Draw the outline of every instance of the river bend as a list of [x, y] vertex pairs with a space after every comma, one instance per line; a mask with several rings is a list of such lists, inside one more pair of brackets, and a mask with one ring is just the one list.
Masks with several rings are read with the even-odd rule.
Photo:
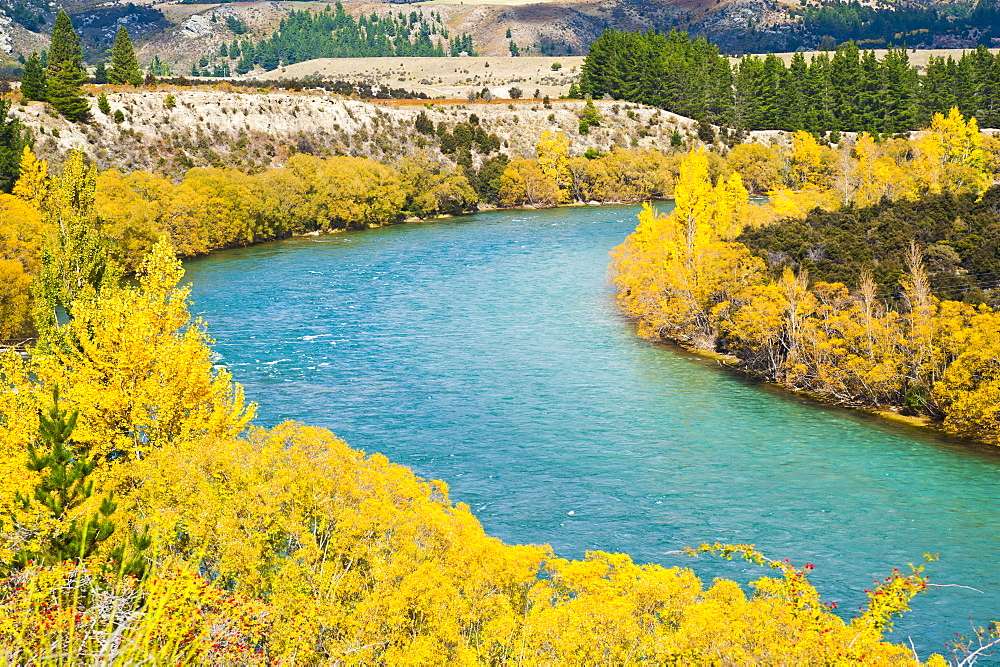
[[330, 428], [356, 448], [383, 453], [426, 477], [448, 482], [453, 500], [468, 503], [490, 533], [509, 542], [549, 543], [562, 556], [579, 557], [588, 549], [629, 552], [637, 561], [693, 567], [702, 577], [725, 576], [743, 581], [764, 574], [754, 566], [685, 557], [670, 553], [705, 541], [752, 542], [770, 555], [816, 564], [812, 581], [847, 615], [865, 600], [862, 590], [894, 567], [920, 561], [923, 552], [941, 553], [929, 570], [934, 582], [979, 588], [940, 588], [918, 597], [890, 639], [912, 639], [923, 657], [969, 627], [968, 616], [982, 623], [1000, 616], [1000, 454], [992, 449], [924, 434], [838, 409], [822, 407], [751, 382], [685, 352], [642, 341], [617, 311], [606, 278], [608, 252], [635, 227], [637, 207], [611, 206], [486, 213], [438, 222], [403, 225], [357, 233], [294, 239], [216, 254], [186, 263], [195, 313], [205, 319], [222, 360], [260, 406], [258, 424], [268, 426], [290, 418]]

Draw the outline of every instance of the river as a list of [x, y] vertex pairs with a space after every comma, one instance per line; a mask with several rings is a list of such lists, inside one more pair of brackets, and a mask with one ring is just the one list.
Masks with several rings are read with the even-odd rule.
[[872, 581], [931, 552], [941, 555], [928, 569], [934, 583], [970, 586], [937, 588], [917, 597], [889, 639], [914, 642], [923, 657], [971, 625], [1000, 617], [1000, 452], [817, 405], [739, 377], [702, 358], [636, 338], [634, 326], [620, 316], [605, 277], [609, 251], [635, 227], [637, 207], [609, 206], [535, 211], [507, 211], [330, 236], [299, 238], [216, 254], [186, 263], [194, 312], [205, 320], [222, 359], [260, 407], [257, 423], [268, 427], [288, 418], [330, 428], [356, 448], [381, 453], [426, 477], [447, 481], [453, 500], [468, 503], [490, 534], [509, 542], [551, 544], [560, 556], [579, 557], [591, 549], [627, 552], [638, 561], [691, 567], [706, 579], [723, 575], [745, 582], [764, 573], [755, 566], [671, 554], [686, 546], [712, 541], [753, 543], [769, 555], [816, 565], [811, 579], [846, 618], [863, 602]]

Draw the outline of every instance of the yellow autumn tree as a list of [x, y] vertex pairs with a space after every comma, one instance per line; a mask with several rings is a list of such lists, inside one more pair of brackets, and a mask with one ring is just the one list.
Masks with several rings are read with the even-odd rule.
[[445, 214], [459, 214], [473, 209], [478, 201], [478, 196], [471, 186], [462, 170], [430, 159], [425, 154], [405, 159], [399, 166], [399, 173], [406, 195], [405, 209], [408, 214], [423, 218]]
[[30, 282], [39, 271], [41, 249], [45, 232], [41, 211], [30, 202], [14, 195], [0, 194], [0, 340], [28, 335], [32, 331]]
[[[734, 171], [740, 174], [745, 185], [752, 194], [762, 195], [778, 188], [784, 184], [782, 176], [782, 160], [777, 149], [754, 142], [737, 144], [727, 156], [727, 161]], [[808, 162], [804, 159], [802, 163], [796, 163], [797, 168], [808, 169]], [[818, 174], [819, 165], [813, 165]]]
[[312, 185], [320, 212], [321, 228], [361, 228], [395, 221], [400, 216], [405, 202], [406, 194], [398, 175], [388, 167], [366, 158], [346, 157], [333, 157], [320, 161]]
[[891, 200], [906, 199], [914, 199], [919, 193], [918, 180], [912, 169], [898, 163], [893, 156], [891, 143], [878, 144], [868, 133], [864, 132], [858, 136], [854, 149], [858, 157], [856, 189], [851, 193], [851, 202], [857, 206], [867, 206], [877, 204], [884, 198]]
[[793, 134], [791, 151], [788, 156], [789, 178], [789, 184], [794, 190], [810, 186], [815, 187], [829, 187], [834, 158], [832, 150], [821, 145], [811, 133], [799, 129]]
[[558, 197], [560, 204], [569, 201], [571, 194], [570, 186], [572, 181], [570, 172], [568, 168], [569, 158], [569, 141], [561, 131], [546, 130], [541, 134], [536, 149], [538, 165], [544, 175], [554, 181], [558, 189]]
[[535, 160], [521, 159], [514, 160], [508, 164], [500, 178], [498, 194], [501, 205], [510, 207], [527, 205], [543, 207], [554, 206], [560, 202], [560, 193], [558, 185], [554, 179], [544, 173]]
[[1000, 366], [997, 362], [1000, 357], [1000, 314], [983, 305], [976, 308], [961, 303], [945, 301], [940, 304], [936, 324], [941, 333], [940, 344], [953, 359], [933, 386], [931, 397], [945, 414], [944, 425], [950, 432], [1000, 444], [1000, 421], [997, 417], [1000, 412]]
[[716, 324], [713, 309], [743, 287], [756, 283], [765, 266], [761, 260], [752, 256], [746, 247], [732, 241], [741, 231], [747, 208], [747, 193], [737, 173], [713, 186], [708, 170], [708, 160], [703, 150], [695, 149], [684, 157], [675, 191], [675, 209], [669, 215], [656, 215], [648, 204], [640, 214], [638, 227], [613, 254], [612, 275], [619, 292], [619, 301], [627, 311], [641, 318], [645, 334], [663, 336], [706, 348], [715, 346]]
[[980, 196], [990, 186], [992, 179], [986, 167], [986, 155], [983, 149], [983, 138], [975, 118], [971, 117], [966, 121], [956, 106], [946, 116], [939, 113], [934, 114], [930, 129], [922, 133], [914, 142], [917, 155], [914, 163], [917, 175], [924, 190], [933, 193], [949, 190], [957, 193], [972, 192]]
[[63, 397], [80, 415], [74, 437], [91, 455], [121, 462], [143, 458], [151, 451], [170, 442], [204, 436], [229, 437], [241, 432], [253, 415], [253, 406], [245, 404], [241, 389], [224, 369], [214, 370], [208, 338], [199, 322], [192, 322], [187, 309], [188, 288], [178, 286], [183, 272], [169, 244], [160, 240], [140, 270], [138, 286], [106, 287], [96, 294], [84, 294], [71, 305], [72, 318], [59, 327], [59, 342], [31, 360], [30, 370], [37, 378], [38, 401], [44, 402], [55, 386]]
[[46, 160], [39, 160], [32, 151], [29, 146], [25, 146], [22, 154], [19, 177], [13, 188], [12, 194], [20, 198], [36, 208], [41, 209], [47, 190], [48, 168]]
[[137, 171], [126, 175], [116, 170], [108, 170], [98, 174], [95, 191], [95, 211], [102, 220], [105, 234], [114, 239], [120, 260], [128, 270], [135, 271], [148, 255], [157, 239], [165, 234], [186, 250], [186, 234], [177, 234], [178, 229], [168, 218], [169, 205], [177, 186], [164, 176], [144, 171]]

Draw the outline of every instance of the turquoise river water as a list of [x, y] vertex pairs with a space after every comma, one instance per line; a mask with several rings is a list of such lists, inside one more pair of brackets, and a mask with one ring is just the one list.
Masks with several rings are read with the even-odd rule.
[[1000, 618], [1000, 452], [899, 427], [839, 409], [823, 407], [752, 382], [687, 353], [641, 340], [617, 310], [606, 277], [609, 251], [635, 227], [637, 206], [501, 212], [338, 235], [295, 239], [215, 254], [186, 264], [195, 313], [204, 318], [222, 359], [260, 407], [257, 424], [268, 426], [290, 418], [330, 428], [356, 448], [379, 452], [427, 477], [447, 481], [454, 500], [468, 503], [490, 533], [508, 542], [549, 543], [561, 556], [578, 557], [590, 549], [628, 552], [638, 561], [691, 567], [706, 579], [725, 575], [745, 582], [764, 573], [755, 566], [670, 553], [705, 541], [752, 542], [770, 555], [817, 566], [811, 579], [847, 618], [863, 602], [873, 579], [935, 551], [942, 558], [928, 568], [934, 583], [970, 586], [937, 588], [917, 598], [890, 638], [914, 643], [923, 657], [976, 622]]

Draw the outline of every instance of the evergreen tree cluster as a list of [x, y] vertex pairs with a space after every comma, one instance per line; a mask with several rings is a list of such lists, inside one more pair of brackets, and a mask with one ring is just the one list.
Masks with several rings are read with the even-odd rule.
[[691, 40], [686, 33], [631, 33], [607, 30], [591, 47], [584, 63], [579, 94], [626, 100], [656, 106], [691, 118], [748, 130], [867, 131], [873, 133], [896, 133], [926, 126], [935, 112], [945, 113], [956, 104], [965, 116], [976, 116], [983, 127], [1000, 127], [1000, 58], [982, 46], [958, 59], [932, 57], [923, 76], [910, 65], [906, 49], [890, 49], [882, 59], [850, 42], [838, 48], [831, 56], [822, 52], [807, 62], [804, 54], [796, 53], [787, 67], [777, 56], [746, 56], [733, 67], [714, 45], [702, 38]]
[[862, 4], [856, 0], [845, 1], [837, 0], [803, 8], [802, 19], [804, 30], [811, 34], [832, 37], [837, 43], [853, 40], [886, 44], [907, 42], [911, 45], [925, 44], [930, 48], [935, 38], [949, 33], [964, 37], [973, 32], [978, 37], [979, 43], [989, 45], [993, 37], [1000, 36], [1000, 14], [996, 0], [979, 0], [970, 11], [958, 11], [950, 15], [934, 7], [898, 5], [891, 7], [875, 7]]
[[475, 56], [471, 36], [464, 34], [451, 38], [438, 13], [423, 14], [418, 12], [361, 15], [357, 20], [346, 13], [341, 3], [337, 2], [333, 9], [328, 6], [321, 12], [314, 13], [307, 10], [295, 11], [281, 21], [278, 29], [271, 36], [255, 43], [248, 39], [234, 42], [218, 53], [219, 57], [237, 61], [233, 68], [237, 74], [244, 74], [258, 65], [266, 70], [317, 58], [368, 57], [441, 57], [465, 52]]
[[[484, 156], [499, 151], [502, 142], [495, 133], [488, 133], [480, 126], [478, 117], [473, 113], [467, 123], [457, 123], [451, 131], [446, 124], [442, 122], [432, 131], [439, 139], [442, 153], [459, 155], [473, 150]], [[429, 134], [426, 130], [427, 125], [423, 123], [418, 115], [417, 124], [417, 130]], [[425, 115], [424, 122], [433, 125]]]
[[86, 72], [83, 66], [83, 53], [78, 36], [66, 12], [61, 10], [55, 21], [50, 50], [40, 57], [34, 52], [25, 62], [21, 80], [21, 91], [26, 99], [34, 101], [47, 101], [62, 115], [74, 121], [85, 121], [89, 116], [89, 103], [83, 98], [81, 86], [86, 79]]
[[865, 269], [870, 272], [885, 297], [892, 299], [898, 298], [899, 282], [906, 274], [906, 255], [910, 242], [915, 240], [922, 247], [932, 289], [946, 294], [947, 298], [977, 303], [987, 300], [984, 290], [995, 290], [1000, 276], [1000, 220], [996, 213], [1000, 204], [1000, 187], [993, 187], [979, 199], [972, 193], [957, 195], [947, 192], [927, 195], [917, 200], [884, 201], [869, 207], [848, 206], [836, 211], [813, 210], [804, 220], [788, 219], [761, 229], [746, 229], [737, 240], [765, 259], [776, 277], [787, 266], [806, 270], [813, 281], [842, 282], [854, 288]]
[[685, 116], [721, 123], [731, 118], [733, 113], [733, 74], [727, 58], [719, 54], [718, 47], [701, 37], [691, 41], [687, 33], [672, 31], [667, 35], [652, 31], [641, 33], [607, 30], [591, 46], [583, 64], [579, 94], [599, 98], [609, 94], [611, 98], [639, 102], [667, 109]]

